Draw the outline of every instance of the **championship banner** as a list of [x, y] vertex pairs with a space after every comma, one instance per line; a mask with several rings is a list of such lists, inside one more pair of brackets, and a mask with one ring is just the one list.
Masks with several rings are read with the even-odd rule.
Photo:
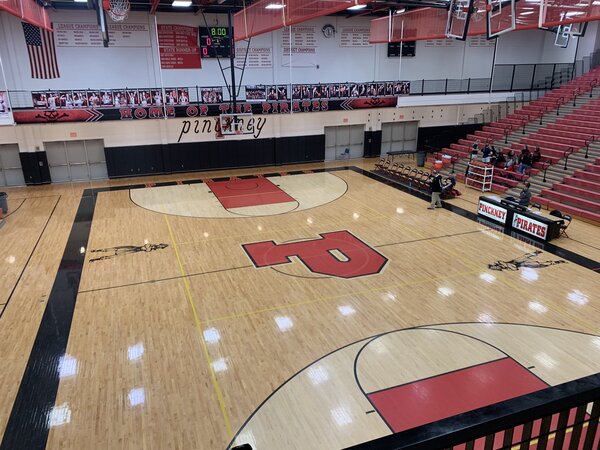
[[290, 32], [282, 31], [281, 59], [283, 67], [317, 67], [317, 54], [318, 50], [317, 31], [315, 26], [292, 26]]
[[[83, 22], [65, 23], [55, 22], [53, 24], [56, 46], [59, 47], [103, 47], [103, 38], [99, 25], [95, 22]], [[134, 47], [138, 48], [151, 47], [150, 33], [148, 24], [140, 23], [108, 23], [109, 47]]]
[[237, 103], [237, 110], [233, 112], [231, 104], [219, 102], [209, 103], [213, 99], [217, 98], [223, 93], [215, 89], [203, 89], [204, 93], [208, 97], [208, 104], [180, 105], [165, 104], [160, 106], [126, 106], [118, 108], [83, 108], [44, 110], [24, 110], [14, 111], [14, 119], [18, 123], [92, 122], [96, 121], [157, 119], [166, 117], [171, 118], [190, 118], [216, 116], [228, 113], [252, 113], [258, 115], [300, 113], [306, 113], [339, 110], [349, 110], [388, 107], [396, 107], [397, 97], [350, 98], [342, 100], [323, 99], [282, 101], [244, 102]]
[[0, 91], [0, 125], [11, 125], [14, 123], [11, 111], [9, 106], [8, 93], [4, 91]]
[[161, 65], [161, 69], [197, 69], [201, 68], [200, 52], [198, 37], [198, 28], [190, 26], [157, 24], [159, 49]]

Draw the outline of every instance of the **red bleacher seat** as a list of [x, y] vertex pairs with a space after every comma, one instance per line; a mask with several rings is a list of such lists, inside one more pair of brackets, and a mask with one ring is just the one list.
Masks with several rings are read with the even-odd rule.
[[573, 186], [567, 184], [559, 183], [555, 183], [552, 188], [553, 190], [576, 196], [577, 196], [597, 202], [600, 201], [600, 191], [595, 192], [587, 189]]
[[511, 179], [498, 175], [494, 174], [493, 177], [493, 183], [508, 187], [516, 187], [520, 182], [521, 181]]
[[535, 196], [531, 198], [533, 203], [538, 203], [545, 206], [549, 209], [558, 209], [563, 213], [567, 213], [571, 214], [590, 220], [600, 223], [600, 214], [596, 213], [569, 205], [562, 204], [558, 202], [539, 196]]
[[588, 164], [585, 166], [585, 170], [596, 173], [600, 173], [600, 165], [592, 164]]
[[588, 172], [583, 170], [576, 170], [574, 173], [575, 176], [579, 178], [585, 179], [596, 183], [600, 183], [600, 174], [597, 174], [592, 172]]
[[563, 181], [565, 183], [569, 185], [575, 186], [594, 191], [600, 192], [600, 183], [595, 183], [595, 182], [571, 176], [566, 176]]
[[541, 141], [551, 141], [554, 143], [559, 143], [576, 148], [580, 148], [585, 146], [585, 140], [579, 139], [575, 139], [564, 136], [551, 136], [545, 133], [545, 130], [541, 129], [537, 133], [533, 133], [528, 136], [529, 139], [537, 139]]
[[594, 135], [591, 133], [585, 133], [574, 131], [566, 126], [565, 129], [559, 129], [552, 127], [547, 127], [540, 131], [547, 135], [555, 136], [560, 137], [566, 137], [575, 139], [579, 139], [585, 141], [594, 140]]
[[543, 140], [539, 138], [524, 138], [519, 142], [526, 144], [530, 147], [534, 148], [538, 146], [541, 148], [545, 148], [558, 150], [563, 152], [573, 150], [577, 150], [579, 147], [574, 146], [551, 141], [551, 137], [547, 136], [544, 138], [548, 140]]
[[573, 196], [565, 193], [552, 190], [548, 189], [544, 189], [541, 191], [541, 195], [551, 200], [554, 200], [561, 203], [574, 206], [583, 209], [597, 213], [600, 213], [600, 203], [591, 200], [587, 200], [582, 198]]

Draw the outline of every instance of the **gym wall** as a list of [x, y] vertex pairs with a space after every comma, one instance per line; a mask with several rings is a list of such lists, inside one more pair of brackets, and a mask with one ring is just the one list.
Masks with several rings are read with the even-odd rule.
[[[246, 68], [242, 84], [275, 84], [385, 80], [411, 80], [453, 78], [478, 78], [490, 76], [494, 50], [493, 42], [471, 37], [464, 42], [455, 40], [417, 41], [416, 57], [388, 58], [386, 44], [350, 47], [341, 46], [341, 31], [345, 27], [369, 28], [369, 18], [323, 17], [301, 25], [315, 28], [316, 43], [314, 56], [293, 63], [294, 67], [290, 70], [288, 57], [283, 55], [283, 35], [289, 31], [283, 29], [252, 38], [250, 47], [268, 49], [271, 53], [271, 68]], [[61, 78], [48, 80], [32, 79], [20, 20], [7, 14], [0, 14], [0, 49], [10, 90], [83, 89], [91, 88], [160, 87], [161, 78], [154, 19], [160, 24], [205, 25], [202, 15], [163, 13], [152, 16], [146, 13], [136, 12], [130, 14], [127, 24], [144, 24], [147, 28], [147, 46], [126, 48], [122, 47], [56, 47]], [[574, 61], [575, 43], [564, 50], [553, 46], [554, 34], [539, 30], [507, 33], [499, 38], [496, 64], [528, 63], [561, 63]], [[221, 86], [225, 84], [217, 61], [213, 59], [202, 59], [202, 69], [162, 70], [163, 86]], [[61, 11], [50, 12], [53, 23], [96, 23], [94, 11]], [[225, 25], [226, 15], [207, 15], [207, 25]], [[332, 24], [338, 32], [332, 37], [327, 39], [320, 30], [326, 24]], [[594, 28], [582, 39], [595, 40]], [[236, 47], [245, 48], [246, 44], [240, 41]]]

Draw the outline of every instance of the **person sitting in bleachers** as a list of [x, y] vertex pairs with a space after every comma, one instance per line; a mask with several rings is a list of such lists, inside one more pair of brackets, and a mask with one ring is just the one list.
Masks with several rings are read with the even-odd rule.
[[541, 161], [541, 159], [542, 157], [539, 146], [538, 148], [537, 146], [531, 158], [532, 162], [532, 165], [536, 163]]
[[528, 206], [531, 200], [532, 195], [530, 189], [529, 191], [530, 185], [529, 181], [525, 183], [524, 187], [520, 193], [518, 201], [519, 204], [524, 206]]
[[514, 171], [516, 167], [517, 160], [516, 156], [512, 150], [511, 150], [506, 158], [505, 169], [510, 171]]
[[519, 158], [519, 164], [517, 168], [517, 172], [521, 174], [525, 174], [526, 169], [530, 169], [533, 164], [532, 161], [532, 157], [528, 149], [526, 147], [521, 153], [520, 157]]
[[473, 144], [470, 157], [470, 160], [476, 160], [479, 152], [479, 147], [480, 141], [478, 140]]
[[485, 164], [490, 163], [490, 160], [492, 152], [490, 145], [486, 143], [483, 150], [482, 155], [482, 162], [487, 163]]
[[499, 168], [503, 168], [505, 167], [506, 159], [504, 154], [501, 150], [495, 160], [494, 166]]
[[495, 165], [499, 154], [498, 150], [492, 144], [491, 148], [490, 163], [490, 164]]

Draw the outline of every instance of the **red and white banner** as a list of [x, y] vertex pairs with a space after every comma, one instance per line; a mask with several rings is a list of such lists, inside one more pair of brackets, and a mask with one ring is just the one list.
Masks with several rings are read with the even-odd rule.
[[169, 25], [163, 24], [158, 26], [158, 36], [161, 66], [162, 69], [196, 69], [201, 68], [200, 51], [198, 39], [198, 28], [179, 25]]
[[531, 235], [545, 240], [547, 235], [548, 229], [548, 225], [533, 219], [532, 218], [515, 213], [513, 217], [513, 221], [512, 225], [515, 230], [522, 231]]
[[507, 209], [503, 208], [480, 199], [478, 207], [478, 214], [489, 218], [497, 222], [504, 224], [506, 223]]

